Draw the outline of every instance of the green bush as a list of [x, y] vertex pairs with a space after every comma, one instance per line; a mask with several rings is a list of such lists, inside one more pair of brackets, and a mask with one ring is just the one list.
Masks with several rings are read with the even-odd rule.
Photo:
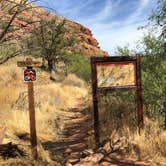
[[5, 57], [6, 56], [10, 55], [10, 54], [14, 53], [17, 47], [17, 45], [13, 43], [7, 43], [5, 44], [0, 44], [0, 59]]
[[84, 55], [78, 54], [74, 54], [70, 56], [70, 63], [68, 67], [68, 71], [69, 73], [73, 73], [77, 75], [79, 77], [83, 79], [88, 82], [90, 81], [91, 75], [90, 61], [91, 60]]

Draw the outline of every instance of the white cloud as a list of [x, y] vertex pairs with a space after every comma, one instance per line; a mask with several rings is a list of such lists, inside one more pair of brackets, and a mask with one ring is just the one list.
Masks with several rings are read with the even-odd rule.
[[109, 4], [109, 8], [108, 5], [106, 8], [106, 6], [98, 13], [98, 17], [94, 19], [86, 20], [80, 20], [80, 21], [91, 29], [93, 33], [95, 38], [99, 41], [101, 48], [107, 51], [111, 54], [114, 54], [115, 49], [116, 51], [117, 46], [126, 46], [128, 43], [130, 48], [131, 48], [135, 47], [135, 43], [143, 36], [142, 32], [137, 30], [138, 27], [145, 24], [145, 13], [143, 13], [144, 8], [145, 9], [149, 2], [149, 0], [140, 0], [140, 2], [136, 10], [129, 17], [124, 20], [120, 21], [114, 20], [109, 20], [105, 23], [102, 22], [102, 19], [107, 19], [108, 15], [109, 17], [112, 10], [114, 8], [113, 12], [117, 12], [119, 7], [119, 3], [122, 1], [120, 0], [115, 3], [113, 5], [111, 1], [107, 1], [107, 5]]
[[[150, 12], [150, 8], [149, 6], [157, 2], [155, 1], [157, 0], [140, 0], [135, 3], [131, 3], [131, 1], [130, 0], [126, 1], [122, 0], [102, 0], [106, 3], [105, 4], [102, 9], [99, 10], [98, 13], [91, 13], [88, 17], [86, 13], [85, 14], [86, 17], [83, 16], [84, 9], [90, 8], [89, 9], [93, 8], [92, 4], [93, 4], [98, 1], [94, 0], [85, 0], [87, 1], [82, 0], [78, 1], [78, 3], [74, 0], [62, 0], [58, 2], [52, 0], [53, 4], [63, 16], [65, 16], [86, 26], [91, 29], [94, 36], [99, 42], [102, 49], [107, 51], [112, 54], [115, 50], [117, 46], [125, 46], [128, 42], [130, 46], [130, 47], [134, 47], [134, 42], [136, 42], [142, 36], [142, 32], [141, 32], [136, 29], [140, 26], [145, 24], [145, 23], [147, 12]], [[116, 19], [117, 14], [118, 15], [123, 15], [122, 11], [123, 13], [124, 11], [124, 16], [128, 11], [128, 7], [137, 7], [130, 15], [123, 20], [118, 18]], [[129, 6], [130, 4], [134, 4], [138, 6]], [[50, 0], [46, 0], [44, 1], [48, 1]], [[80, 15], [81, 13], [81, 17], [79, 17]]]
[[105, 4], [105, 5], [101, 11], [100, 10], [98, 14], [97, 12], [97, 14], [93, 16], [93, 22], [97, 22], [96, 21], [98, 22], [102, 20], [103, 19], [105, 19], [110, 16], [112, 9], [112, 7], [113, 5], [111, 0], [107, 0]]
[[135, 11], [136, 12], [132, 13], [133, 14], [129, 16], [126, 21], [125, 24], [129, 24], [135, 22], [135, 21], [140, 19], [143, 17], [140, 17], [144, 14], [143, 11], [148, 4], [149, 2], [149, 0], [140, 0], [140, 3], [138, 7]]

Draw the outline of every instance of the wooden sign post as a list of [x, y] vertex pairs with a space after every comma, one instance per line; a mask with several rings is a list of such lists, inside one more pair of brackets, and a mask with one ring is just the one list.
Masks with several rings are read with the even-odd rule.
[[35, 111], [34, 98], [34, 94], [33, 81], [37, 80], [36, 79], [36, 74], [33, 68], [33, 67], [37, 67], [41, 66], [41, 63], [37, 61], [32, 61], [32, 59], [31, 58], [27, 58], [26, 61], [18, 61], [17, 64], [18, 67], [27, 67], [27, 68], [24, 72], [24, 81], [27, 82], [28, 86], [28, 93], [29, 107], [29, 111], [30, 127], [30, 135], [31, 149], [33, 158], [36, 160], [38, 155], [37, 152], [37, 141], [36, 130], [35, 115]]
[[93, 105], [94, 111], [94, 130], [96, 145], [98, 147], [100, 143], [99, 122], [99, 121], [98, 98], [100, 93], [106, 91], [125, 91], [134, 90], [136, 91], [137, 99], [137, 104], [138, 126], [138, 130], [140, 134], [142, 127], [143, 129], [143, 106], [141, 88], [141, 72], [140, 59], [140, 55], [135, 55], [137, 56], [129, 57], [91, 57], [92, 80]]

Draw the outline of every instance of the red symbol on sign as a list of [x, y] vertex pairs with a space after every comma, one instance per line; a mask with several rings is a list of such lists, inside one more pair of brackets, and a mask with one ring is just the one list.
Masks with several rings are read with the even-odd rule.
[[25, 69], [24, 72], [24, 81], [27, 82], [36, 81], [36, 71], [33, 69]]

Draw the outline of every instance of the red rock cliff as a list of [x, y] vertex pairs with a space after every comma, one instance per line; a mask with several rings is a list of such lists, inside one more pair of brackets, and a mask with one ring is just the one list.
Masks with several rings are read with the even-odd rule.
[[[87, 56], [99, 55], [100, 56], [108, 56], [108, 53], [100, 49], [98, 41], [93, 37], [91, 30], [90, 30], [84, 26], [75, 22], [68, 20], [66, 20], [66, 22], [65, 26], [67, 26], [69, 30], [68, 34], [73, 35], [79, 42], [79, 43], [75, 49], [74, 52], [77, 52], [83, 54]], [[15, 20], [12, 25], [14, 27], [21, 27], [21, 29], [20, 31], [18, 30], [13, 33], [10, 34], [12, 39], [13, 36], [20, 36], [26, 33], [27, 33], [27, 31], [31, 30], [33, 26], [30, 25], [26, 26], [27, 22], [32, 20], [34, 21], [40, 19], [41, 17], [45, 19], [49, 19], [51, 15], [51, 17], [55, 17], [55, 16], [54, 14], [49, 14], [48, 16], [48, 12], [41, 8], [34, 8], [36, 9], [31, 9], [27, 11], [22, 12]], [[7, 13], [3, 19], [4, 22], [5, 20], [9, 21], [11, 17], [10, 14], [9, 16]], [[60, 20], [64, 19], [60, 16], [55, 15], [59, 20]], [[0, 16], [3, 15], [4, 17], [4, 14], [1, 10], [0, 12]]]

